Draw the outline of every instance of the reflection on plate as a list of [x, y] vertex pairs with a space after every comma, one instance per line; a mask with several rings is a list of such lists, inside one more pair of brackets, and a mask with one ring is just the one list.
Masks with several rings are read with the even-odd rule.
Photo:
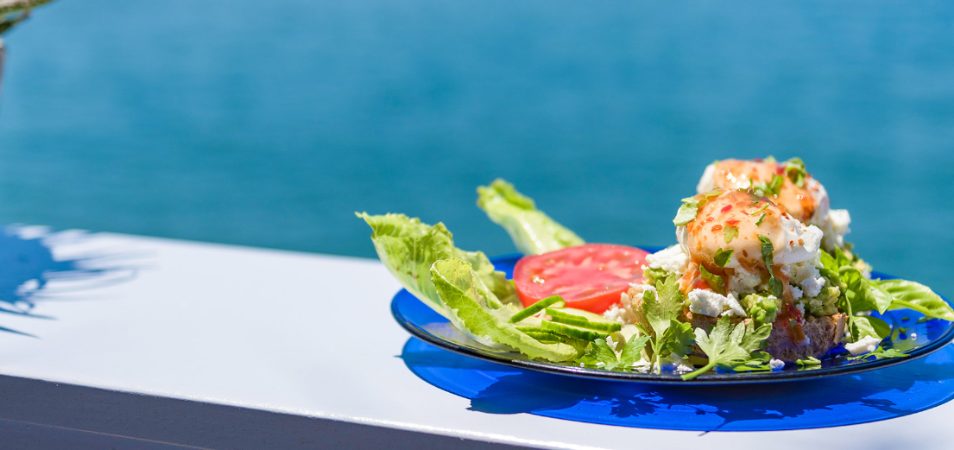
[[[391, 305], [392, 313], [399, 324], [416, 337], [445, 349], [466, 355], [494, 362], [532, 370], [576, 377], [649, 383], [704, 384], [733, 384], [760, 383], [819, 378], [858, 372], [904, 363], [938, 350], [954, 339], [954, 323], [936, 319], [922, 321], [922, 315], [910, 310], [889, 311], [879, 316], [892, 326], [892, 333], [884, 344], [884, 348], [895, 348], [911, 355], [906, 358], [896, 358], [876, 360], [849, 360], [843, 349], [835, 349], [824, 361], [820, 368], [801, 370], [791, 365], [780, 371], [735, 373], [731, 372], [706, 374], [690, 381], [683, 381], [677, 373], [665, 372], [659, 374], [632, 372], [610, 371], [530, 360], [518, 353], [487, 347], [469, 338], [454, 327], [444, 318], [433, 311], [405, 290], [401, 290], [394, 297]], [[493, 258], [494, 266], [510, 275], [518, 256]], [[892, 278], [886, 275], [875, 273], [875, 277]]]

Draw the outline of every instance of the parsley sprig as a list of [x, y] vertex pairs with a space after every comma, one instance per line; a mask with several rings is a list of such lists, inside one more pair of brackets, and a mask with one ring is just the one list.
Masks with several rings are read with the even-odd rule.
[[765, 356], [761, 350], [762, 345], [771, 332], [772, 324], [763, 324], [756, 329], [752, 323], [741, 322], [733, 326], [729, 317], [721, 317], [709, 333], [701, 328], [695, 328], [696, 342], [700, 349], [707, 355], [708, 361], [706, 365], [692, 372], [682, 375], [682, 380], [690, 380], [718, 367], [726, 367], [738, 370], [765, 370], [768, 366]]
[[649, 329], [643, 330], [645, 334], [651, 335], [650, 345], [653, 355], [653, 369], [659, 374], [663, 359], [671, 354], [686, 355], [690, 350], [693, 339], [692, 329], [690, 324], [679, 321], [678, 317], [682, 310], [684, 297], [679, 288], [677, 275], [672, 274], [662, 280], [657, 280], [655, 285], [656, 291], [648, 290], [643, 292], [643, 310]]

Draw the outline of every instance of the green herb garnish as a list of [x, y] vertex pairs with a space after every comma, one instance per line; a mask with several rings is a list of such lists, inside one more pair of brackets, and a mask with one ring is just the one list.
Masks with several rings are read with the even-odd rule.
[[734, 250], [728, 249], [719, 248], [716, 253], [714, 257], [714, 263], [720, 267], [725, 267], [728, 262], [733, 254]]
[[699, 266], [701, 277], [714, 291], [725, 294], [725, 283], [723, 277], [712, 273], [707, 270], [704, 265], [699, 264]]
[[734, 226], [729, 225], [724, 228], [724, 239], [727, 244], [731, 243], [738, 235], [738, 228]]
[[758, 350], [771, 331], [771, 325], [763, 325], [756, 329], [750, 324], [740, 323], [732, 327], [729, 317], [721, 317], [711, 331], [707, 333], [701, 328], [695, 328], [696, 343], [708, 358], [707, 364], [695, 371], [682, 375], [682, 380], [691, 380], [719, 366], [732, 368], [746, 366], [750, 367], [759, 365], [765, 357], [759, 356], [754, 358], [752, 353]]
[[650, 343], [654, 360], [653, 365], [657, 373], [660, 369], [663, 357], [673, 353], [683, 355], [687, 354], [692, 343], [692, 332], [691, 325], [678, 321], [677, 319], [682, 310], [684, 297], [679, 289], [678, 276], [674, 274], [663, 280], [656, 281], [656, 291], [646, 290], [643, 294], [643, 308], [646, 321], [649, 327], [644, 333], [652, 336]]
[[784, 173], [796, 186], [803, 187], [807, 174], [804, 162], [799, 158], [792, 158], [784, 163]]
[[763, 235], [758, 235], [761, 245], [761, 253], [763, 261], [770, 277], [768, 285], [770, 293], [778, 298], [782, 297], [784, 287], [781, 281], [776, 278], [773, 268], [773, 259], [774, 247], [770, 239]]

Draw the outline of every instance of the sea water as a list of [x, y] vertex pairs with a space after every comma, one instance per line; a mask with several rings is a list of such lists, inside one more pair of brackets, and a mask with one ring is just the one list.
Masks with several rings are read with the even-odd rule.
[[514, 251], [506, 236], [476, 209], [474, 187], [498, 177], [510, 179], [549, 213], [590, 241], [663, 245], [675, 241], [671, 221], [681, 197], [691, 195], [705, 164], [723, 157], [801, 156], [830, 192], [833, 208], [849, 208], [854, 219], [849, 241], [880, 270], [924, 281], [949, 294], [954, 291], [950, 251], [954, 251], [954, 34], [951, 2], [914, 7], [900, 2], [797, 2], [781, 5], [705, 1], [688, 7], [662, 2], [481, 1], [205, 1], [55, 1], [7, 36], [8, 60], [0, 103], [0, 223], [33, 223], [372, 257], [368, 231], [352, 212], [400, 212], [447, 224], [461, 246], [497, 254]]

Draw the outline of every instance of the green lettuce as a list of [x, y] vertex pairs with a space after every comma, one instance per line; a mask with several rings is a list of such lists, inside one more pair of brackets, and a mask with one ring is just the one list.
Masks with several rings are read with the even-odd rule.
[[841, 295], [841, 307], [848, 315], [848, 324], [852, 342], [866, 336], [885, 338], [890, 332], [890, 326], [881, 319], [858, 314], [868, 311], [883, 313], [887, 310], [908, 309], [918, 311], [928, 317], [954, 321], [954, 309], [943, 299], [926, 286], [916, 282], [898, 279], [882, 280], [871, 280], [864, 274], [867, 264], [855, 256], [840, 248], [836, 248], [829, 252], [820, 252], [821, 273], [828, 281], [830, 287], [837, 287]]
[[502, 307], [500, 302], [485, 284], [469, 262], [458, 258], [437, 260], [429, 270], [434, 285], [446, 310], [460, 326], [480, 342], [489, 345], [500, 344], [517, 351], [531, 358], [557, 362], [570, 360], [578, 357], [578, 352], [573, 346], [563, 343], [544, 343], [519, 330], [509, 320], [513, 313], [511, 308]]
[[517, 299], [512, 283], [507, 280], [503, 272], [496, 271], [484, 253], [464, 251], [455, 247], [452, 234], [441, 222], [431, 226], [416, 219], [400, 214], [370, 215], [366, 213], [356, 213], [357, 217], [363, 219], [372, 229], [371, 237], [380, 260], [407, 290], [441, 315], [451, 318], [438, 295], [431, 278], [430, 268], [437, 260], [455, 258], [466, 261], [481, 280], [494, 294], [495, 300], [505, 304], [517, 304]]
[[585, 243], [581, 238], [536, 208], [534, 201], [518, 192], [513, 185], [501, 179], [497, 179], [488, 186], [478, 187], [478, 205], [492, 221], [502, 226], [507, 231], [518, 250], [528, 255], [544, 253]]
[[872, 282], [890, 295], [892, 299], [889, 309], [911, 309], [919, 312], [928, 317], [954, 321], [954, 309], [943, 299], [926, 286], [916, 282], [898, 279], [876, 280]]

